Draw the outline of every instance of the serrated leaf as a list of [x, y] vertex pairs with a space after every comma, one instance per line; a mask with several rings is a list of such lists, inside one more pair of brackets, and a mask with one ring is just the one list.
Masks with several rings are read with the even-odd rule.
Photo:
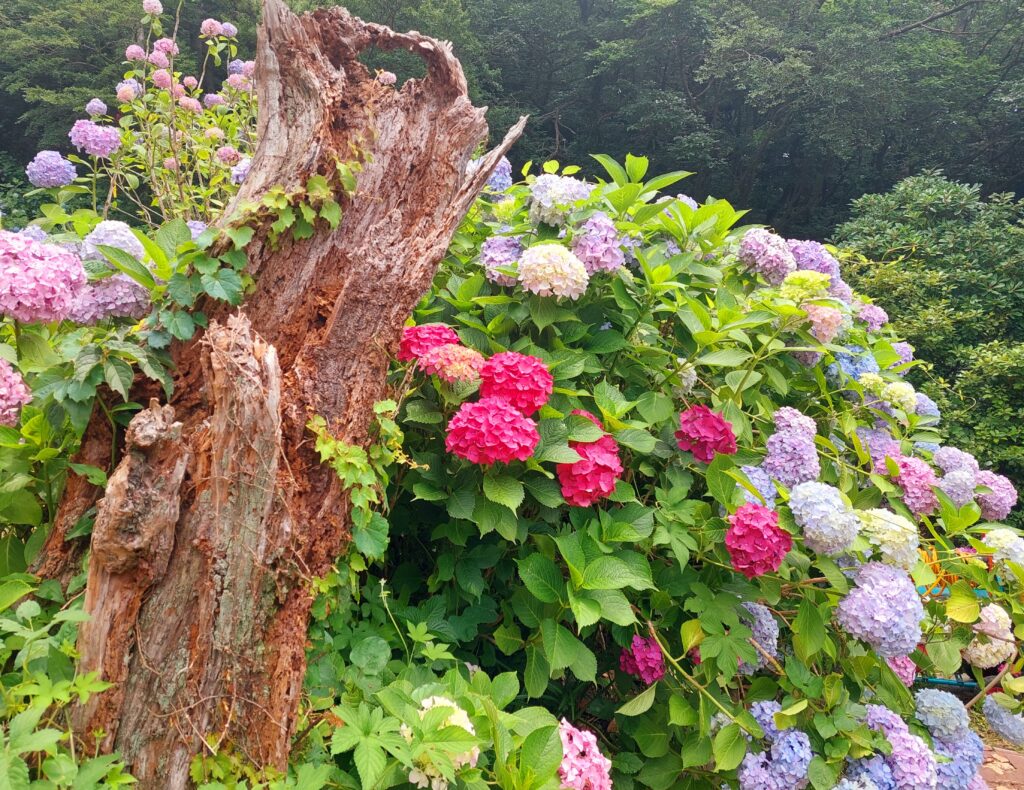
[[565, 594], [565, 582], [559, 569], [551, 559], [540, 553], [535, 552], [528, 555], [523, 559], [518, 561], [519, 575], [527, 589], [535, 597], [542, 602], [550, 604], [556, 603], [563, 599]]
[[489, 473], [484, 476], [483, 485], [484, 494], [491, 501], [505, 506], [514, 512], [522, 502], [525, 494], [523, 484], [512, 475], [499, 473]]

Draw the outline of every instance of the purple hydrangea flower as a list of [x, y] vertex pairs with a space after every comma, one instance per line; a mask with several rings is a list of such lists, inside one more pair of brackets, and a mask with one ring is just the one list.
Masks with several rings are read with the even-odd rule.
[[980, 465], [973, 455], [952, 446], [942, 446], [933, 455], [933, 460], [935, 464], [947, 473], [959, 470], [966, 470], [975, 475], [980, 472]]
[[[773, 507], [775, 503], [777, 495], [776, 489], [769, 474], [761, 466], [743, 466], [741, 469], [754, 487], [761, 495], [766, 506]], [[762, 503], [755, 495], [744, 489], [743, 495], [746, 502]]]
[[1017, 502], [1018, 494], [1010, 480], [1001, 475], [986, 470], [980, 472], [977, 477], [977, 484], [991, 489], [991, 493], [982, 493], [977, 495], [976, 500], [981, 509], [983, 518], [992, 521], [999, 521], [1006, 518]]
[[786, 242], [795, 260], [797, 269], [814, 271], [829, 275], [833, 283], [840, 279], [840, 265], [838, 261], [821, 243], [811, 240], [802, 240], [790, 239]]
[[977, 481], [977, 475], [969, 469], [956, 469], [944, 475], [939, 479], [938, 486], [953, 502], [958, 508], [962, 507], [973, 500]]
[[602, 212], [597, 212], [585, 221], [573, 238], [573, 251], [583, 263], [589, 275], [599, 271], [612, 272], [624, 265], [625, 257], [620, 245], [620, 240], [615, 225], [609, 217]]
[[934, 748], [937, 755], [949, 758], [949, 762], [937, 762], [937, 787], [943, 790], [968, 790], [983, 762], [984, 756], [984, 744], [976, 733], [967, 730], [953, 739], [946, 740], [938, 739], [934, 740]]
[[121, 142], [120, 131], [116, 127], [99, 125], [90, 120], [77, 120], [68, 135], [73, 145], [78, 149], [91, 156], [102, 158], [108, 158], [120, 148]]
[[797, 484], [816, 480], [820, 473], [820, 464], [813, 436], [801, 431], [777, 431], [766, 441], [767, 453], [762, 465], [765, 472], [785, 486], [791, 488]]
[[1013, 713], [1004, 707], [992, 696], [987, 696], [983, 704], [983, 712], [987, 720], [989, 727], [1001, 737], [1018, 747], [1024, 746], [1024, 717]]
[[886, 457], [896, 460], [903, 456], [900, 443], [894, 439], [888, 429], [884, 427], [873, 428], [859, 427], [856, 431], [858, 438], [872, 459], [873, 470], [877, 473], [883, 474], [887, 473]]
[[497, 192], [503, 192], [511, 186], [513, 182], [512, 175], [512, 166], [508, 158], [503, 156], [499, 161], [487, 182], [486, 186], [491, 190]]
[[515, 267], [522, 251], [521, 236], [510, 236], [494, 235], [487, 238], [481, 246], [480, 251], [480, 263], [484, 268], [487, 279], [499, 285], [510, 287], [516, 285], [517, 279], [514, 275], [505, 274], [499, 271], [499, 267]]
[[851, 303], [853, 299], [853, 292], [851, 288], [846, 282], [841, 279], [833, 279], [829, 288], [829, 294], [833, 297], [847, 304]]
[[892, 747], [892, 752], [887, 759], [899, 790], [935, 790], [937, 783], [937, 765], [934, 756], [923, 739], [906, 731], [899, 731], [886, 736]]
[[32, 395], [21, 376], [5, 359], [0, 358], [0, 425], [7, 426], [13, 426], [17, 424], [19, 414], [22, 407], [31, 401]]
[[806, 733], [796, 730], [790, 729], [779, 733], [772, 744], [770, 752], [748, 753], [744, 759], [738, 774], [739, 782], [741, 790], [800, 790], [808, 785], [807, 773], [812, 757], [809, 739]]
[[106, 260], [98, 248], [102, 245], [119, 249], [140, 260], [145, 257], [145, 248], [126, 223], [115, 220], [103, 220], [83, 239], [83, 256], [87, 259]]
[[840, 624], [848, 633], [872, 646], [878, 654], [884, 657], [906, 656], [915, 649], [921, 637], [920, 623], [924, 616], [924, 610], [914, 584], [905, 571], [876, 561], [861, 566], [855, 578], [856, 587], [845, 596], [837, 608], [837, 617]]
[[877, 331], [889, 321], [887, 313], [880, 307], [874, 304], [862, 304], [857, 314], [858, 319], [864, 322], [867, 326], [868, 330], [873, 332]]
[[244, 60], [239, 59], [230, 60], [227, 66], [227, 72], [229, 75], [236, 74], [242, 74], [244, 69]]
[[750, 713], [761, 728], [765, 734], [765, 738], [770, 744], [778, 736], [779, 732], [774, 720], [774, 714], [781, 712], [782, 708], [780, 703], [772, 700], [754, 702], [750, 707]]
[[79, 291], [69, 311], [68, 319], [76, 323], [91, 325], [106, 319], [118, 317], [141, 318], [150, 311], [150, 296], [146, 289], [126, 275], [116, 274], [89, 284]]
[[922, 420], [922, 424], [937, 424], [941, 418], [941, 412], [934, 400], [924, 393], [917, 391], [916, 396], [917, 405], [916, 414], [919, 416], [933, 419], [927, 420]]
[[894, 364], [907, 364], [914, 360], [913, 354], [914, 350], [910, 343], [899, 341], [892, 343], [892, 347], [899, 357], [899, 362]]
[[34, 241], [20, 234], [0, 230], [0, 313], [25, 323], [58, 321], [64, 318], [78, 290], [84, 285], [86, 278], [81, 262], [77, 256], [59, 247]]
[[789, 506], [795, 521], [802, 529], [807, 547], [819, 554], [834, 555], [848, 550], [857, 536], [859, 528], [859, 520], [855, 512], [845, 503], [839, 490], [827, 484], [815, 482], [805, 482], [793, 487], [790, 493]]
[[775, 426], [778, 431], [791, 431], [804, 433], [812, 437], [816, 434], [816, 424], [813, 419], [790, 407], [781, 407], [774, 412], [773, 419]]
[[205, 94], [203, 98], [203, 103], [208, 109], [225, 104], [225, 98], [219, 94]]
[[571, 177], [552, 174], [539, 175], [531, 187], [530, 220], [535, 223], [540, 222], [551, 225], [558, 225], [563, 222], [572, 209], [575, 203], [588, 198], [592, 190], [592, 186], [585, 182]]
[[26, 168], [26, 175], [32, 185], [41, 188], [51, 188], [67, 186], [73, 182], [77, 175], [74, 164], [60, 155], [57, 151], [45, 150], [37, 153], [33, 159]]
[[193, 241], [196, 241], [199, 237], [208, 227], [206, 223], [198, 220], [190, 220], [185, 223], [189, 229]]
[[222, 35], [231, 38], [237, 36], [238, 32], [237, 27], [231, 23], [227, 22], [222, 23]]
[[93, 97], [85, 106], [86, 113], [92, 116], [101, 116], [107, 114], [107, 106], [101, 99]]
[[231, 183], [238, 185], [243, 183], [247, 177], [251, 168], [251, 158], [245, 157], [231, 168]]
[[[778, 647], [779, 627], [768, 608], [755, 602], [744, 602], [739, 613], [740, 620], [749, 626], [752, 633], [752, 637], [762, 649], [774, 658], [778, 656]], [[757, 664], [752, 666], [741, 660], [739, 664], [739, 669], [742, 674], [751, 674], [758, 669], [763, 668], [766, 663], [765, 657], [755, 648], [757, 655]]]
[[696, 210], [700, 207], [698, 203], [695, 199], [685, 194], [681, 193], [675, 196], [675, 199], [686, 205], [691, 209]]
[[797, 269], [796, 261], [784, 239], [764, 229], [756, 228], [747, 232], [741, 241], [738, 254], [740, 261], [752, 271], [761, 275], [772, 285], [780, 285], [788, 273]]
[[958, 739], [969, 732], [969, 723], [967, 711], [963, 703], [956, 697], [948, 692], [930, 688], [918, 691], [915, 697], [916, 709], [916, 718], [924, 724], [935, 738], [947, 740]]

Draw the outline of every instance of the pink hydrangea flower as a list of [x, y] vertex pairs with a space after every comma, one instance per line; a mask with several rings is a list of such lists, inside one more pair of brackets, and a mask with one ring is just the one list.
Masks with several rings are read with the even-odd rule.
[[202, 106], [198, 99], [187, 96], [182, 96], [177, 101], [179, 106], [186, 111], [198, 114], [202, 112]]
[[121, 145], [120, 131], [116, 127], [99, 125], [90, 120], [81, 119], [75, 122], [68, 135], [73, 145], [80, 150], [91, 156], [102, 158], [109, 158]]
[[177, 171], [179, 166], [177, 159], [173, 157], [168, 157], [163, 160], [162, 164], [165, 169], [173, 171]]
[[160, 38], [155, 41], [153, 45], [154, 49], [163, 53], [169, 56], [175, 56], [179, 54], [179, 50], [178, 46], [174, 40], [169, 38]]
[[979, 493], [976, 497], [976, 501], [981, 509], [983, 518], [992, 521], [999, 521], [1006, 518], [1017, 502], [1018, 496], [1016, 489], [1008, 478], [985, 469], [977, 475], [977, 484], [991, 489], [991, 493]]
[[929, 464], [923, 460], [915, 457], [902, 456], [896, 460], [900, 471], [895, 479], [904, 490], [904, 502], [915, 515], [928, 515], [934, 512], [938, 505], [938, 501], [933, 489], [938, 483], [935, 473]]
[[156, 16], [162, 14], [163, 8], [160, 0], [143, 0], [142, 6], [145, 13], [151, 15]]
[[200, 28], [200, 33], [202, 37], [213, 37], [221, 35], [223, 32], [223, 26], [221, 22], [211, 18], [207, 18], [202, 21]]
[[377, 73], [376, 78], [379, 83], [386, 86], [392, 86], [396, 84], [397, 80], [397, 76], [392, 72], [382, 70]]
[[150, 63], [158, 68], [169, 68], [170, 62], [166, 54], [157, 50], [153, 50], [147, 58]]
[[35, 241], [20, 234], [0, 230], [0, 313], [22, 322], [50, 322], [64, 319], [76, 294], [86, 281], [85, 272], [78, 257], [60, 247]]
[[198, 87], [198, 81], [196, 77], [190, 75], [183, 78], [182, 82], [187, 89], [192, 90]]
[[559, 769], [560, 784], [564, 790], [613, 790], [612, 782], [610, 777], [611, 761], [600, 752], [596, 738], [593, 733], [576, 728], [563, 718], [558, 726], [563, 748], [563, 756]]
[[248, 60], [243, 63], [242, 71], [242, 75], [246, 77], [253, 77], [255, 70], [255, 60]]
[[479, 378], [480, 372], [485, 363], [484, 357], [477, 351], [459, 344], [450, 343], [431, 348], [418, 358], [418, 366], [426, 373], [430, 375], [436, 375], [443, 380], [450, 383], [461, 382], [470, 382]]
[[152, 74], [152, 81], [158, 88], [165, 89], [170, 89], [173, 83], [173, 79], [169, 71], [163, 68], [155, 70]]
[[[570, 442], [570, 446], [582, 457], [579, 461], [573, 463], [557, 464], [556, 469], [563, 497], [571, 506], [586, 507], [614, 492], [617, 480], [621, 477], [623, 469], [619, 455], [617, 442], [609, 434], [605, 434], [595, 442]], [[572, 414], [586, 417], [598, 427], [604, 429], [599, 420], [592, 414], [583, 410], [574, 410]]]
[[125, 53], [125, 60], [130, 61], [135, 61], [144, 60], [146, 56], [145, 52], [141, 46], [134, 44], [127, 46]]
[[777, 570], [792, 546], [792, 537], [778, 526], [778, 513], [758, 503], [745, 503], [727, 518], [730, 526], [726, 534], [725, 543], [735, 569], [750, 578]]
[[831, 343], [839, 333], [843, 325], [843, 315], [841, 311], [835, 308], [819, 305], [807, 304], [802, 307], [806, 313], [811, 324], [811, 333], [820, 343]]
[[229, 165], [234, 165], [241, 159], [241, 155], [233, 146], [222, 146], [217, 149], [216, 154], [217, 159], [224, 164]]
[[32, 398], [31, 392], [25, 384], [19, 372], [13, 369], [5, 359], [0, 358], [0, 425], [9, 426], [16, 425], [20, 411], [22, 406], [30, 402]]
[[547, 402], [553, 390], [553, 378], [542, 360], [536, 357], [509, 351], [493, 355], [485, 364], [481, 372], [481, 382], [480, 393], [482, 397], [495, 397], [503, 399], [527, 416], [531, 415]]
[[535, 423], [501, 398], [485, 397], [474, 403], [464, 403], [449, 422], [446, 440], [446, 448], [448, 452], [474, 463], [488, 465], [497, 462], [509, 463], [515, 460], [525, 460], [531, 456], [540, 439]]
[[247, 91], [251, 85], [249, 78], [242, 74], [232, 74], [227, 77], [224, 83], [231, 88], [238, 91]]
[[721, 413], [711, 411], [707, 406], [697, 405], [689, 408], [679, 415], [680, 429], [674, 433], [681, 449], [692, 452], [695, 458], [709, 464], [717, 453], [734, 454], [737, 449], [736, 440], [731, 423], [725, 420]]
[[886, 662], [892, 670], [897, 676], [908, 688], [913, 686], [916, 676], [917, 670], [917, 666], [909, 656], [899, 656], [895, 657], [886, 658]]
[[410, 361], [418, 359], [431, 349], [438, 346], [448, 344], [460, 344], [460, 339], [453, 329], [446, 325], [437, 323], [404, 327], [397, 356], [398, 361]]
[[624, 648], [620, 655], [620, 667], [622, 671], [640, 678], [645, 684], [650, 685], [661, 679], [665, 673], [664, 658], [660, 647], [653, 637], [644, 637], [634, 634], [630, 648]]

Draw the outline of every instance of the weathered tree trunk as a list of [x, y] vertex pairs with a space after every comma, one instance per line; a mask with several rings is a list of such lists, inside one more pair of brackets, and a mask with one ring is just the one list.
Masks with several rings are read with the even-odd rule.
[[[270, 187], [298, 188], [317, 172], [335, 183], [336, 163], [369, 153], [338, 229], [318, 226], [312, 238], [271, 245], [260, 226], [247, 251], [256, 289], [237, 313], [214, 307], [205, 336], [177, 350], [176, 394], [168, 407], [155, 404], [135, 417], [126, 437], [124, 456], [98, 505], [85, 606], [92, 618], [80, 629], [81, 670], [95, 670], [117, 685], [76, 711], [75, 728], [84, 738], [101, 729], [103, 749], [120, 749], [143, 788], [186, 787], [189, 763], [207, 738], [234, 747], [257, 764], [284, 768], [303, 680], [311, 578], [325, 573], [343, 549], [348, 535], [348, 502], [332, 472], [318, 462], [306, 424], [317, 413], [345, 443], [366, 443], [374, 402], [383, 396], [387, 366], [403, 323], [428, 286], [458, 224], [496, 163], [522, 130], [522, 120], [469, 177], [466, 162], [487, 132], [482, 110], [470, 105], [461, 68], [448, 44], [363, 22], [338, 7], [295, 18], [281, 0], [265, 0], [257, 54], [260, 144], [237, 205], [256, 200]], [[407, 49], [425, 60], [428, 75], [395, 89], [380, 84], [356, 58], [369, 47]]]

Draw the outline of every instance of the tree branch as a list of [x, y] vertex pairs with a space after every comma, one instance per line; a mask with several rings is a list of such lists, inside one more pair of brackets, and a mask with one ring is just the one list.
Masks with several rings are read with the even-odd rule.
[[922, 20], [908, 24], [896, 29], [886, 32], [879, 37], [882, 39], [893, 38], [927, 25], [932, 22], [956, 13], [968, 7], [980, 4], [987, 0], [968, 0], [950, 9], [936, 13]]

